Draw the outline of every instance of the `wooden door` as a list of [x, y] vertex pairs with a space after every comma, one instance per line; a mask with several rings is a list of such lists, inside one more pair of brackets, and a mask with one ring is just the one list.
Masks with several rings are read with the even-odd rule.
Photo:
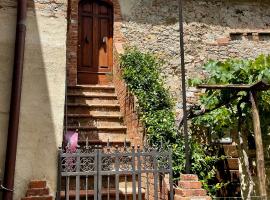
[[77, 80], [77, 84], [107, 84], [111, 82], [112, 76], [112, 67], [113, 63], [112, 59], [113, 43], [113, 9], [111, 4], [101, 0], [97, 1], [93, 0], [85, 0], [80, 2], [79, 7], [79, 36], [78, 57]]

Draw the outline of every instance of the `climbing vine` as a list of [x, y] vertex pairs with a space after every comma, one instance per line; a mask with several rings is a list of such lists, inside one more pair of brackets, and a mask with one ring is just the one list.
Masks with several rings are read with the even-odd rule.
[[[250, 104], [248, 101], [241, 103], [240, 101], [244, 98], [248, 96], [247, 92], [235, 92], [231, 90], [224, 90], [220, 91], [216, 90], [207, 90], [204, 95], [201, 96], [200, 101], [200, 105], [194, 107], [205, 110], [210, 110], [212, 111], [196, 117], [196, 114], [201, 112], [195, 109], [191, 112], [195, 113], [193, 117], [193, 124], [197, 127], [205, 128], [209, 129], [211, 135], [219, 138], [223, 136], [223, 133], [236, 129], [239, 116], [237, 105], [240, 102], [241, 104], [241, 117], [245, 117], [245, 122], [246, 130], [250, 130], [248, 134], [253, 134], [253, 131], [251, 117]], [[190, 85], [207, 84], [253, 84], [259, 81], [264, 81], [270, 83], [270, 56], [261, 55], [253, 60], [247, 60], [229, 59], [222, 62], [214, 61], [210, 61], [203, 66], [203, 68], [208, 75], [208, 79], [196, 79], [190, 80]], [[261, 118], [262, 131], [265, 135], [270, 132], [270, 91], [258, 92], [259, 109]]]
[[[164, 81], [160, 74], [160, 70], [163, 62], [153, 55], [149, 53], [142, 53], [136, 48], [130, 47], [125, 50], [125, 53], [120, 58], [120, 63], [122, 70], [122, 76], [126, 83], [128, 88], [138, 99], [139, 111], [140, 119], [144, 125], [146, 131], [148, 143], [153, 146], [160, 148], [161, 144], [166, 147], [172, 149], [173, 153], [173, 169], [176, 177], [179, 177], [179, 174], [184, 172], [185, 163], [183, 134], [178, 132], [175, 122], [176, 117], [174, 111], [175, 102], [172, 99], [168, 90], [165, 86]], [[216, 151], [209, 146], [198, 144], [195, 140], [191, 139], [191, 150], [192, 154], [191, 159], [192, 161], [191, 172], [197, 174], [202, 181], [205, 188], [210, 192], [214, 192], [221, 186], [219, 185], [209, 186], [208, 182], [215, 176], [215, 163], [220, 159], [214, 152]]]

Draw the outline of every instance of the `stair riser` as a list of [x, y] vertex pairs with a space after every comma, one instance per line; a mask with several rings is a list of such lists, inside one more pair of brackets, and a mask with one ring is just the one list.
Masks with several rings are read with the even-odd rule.
[[70, 118], [69, 116], [68, 121], [68, 126], [93, 126], [100, 127], [104, 126], [109, 127], [114, 127], [114, 126], [118, 127], [124, 125], [123, 119], [119, 118], [107, 119], [102, 119], [80, 118]]
[[101, 133], [103, 132], [98, 133], [92, 132], [93, 133], [85, 132], [79, 132], [79, 141], [83, 141], [87, 139], [91, 141], [92, 140], [96, 140], [107, 143], [106, 142], [108, 141], [108, 138], [110, 142], [124, 141], [127, 137], [125, 132], [115, 133]]
[[86, 93], [84, 92], [89, 93], [102, 93], [113, 94], [115, 93], [115, 89], [113, 88], [105, 88], [107, 89], [101, 88], [68, 88], [68, 93]]
[[99, 115], [109, 115], [120, 114], [120, 108], [118, 107], [110, 107], [106, 108], [102, 107], [69, 107], [67, 113], [68, 114], [82, 114]]
[[70, 103], [81, 103], [79, 104], [83, 103], [88, 105], [95, 104], [118, 104], [118, 100], [113, 98], [88, 98], [76, 97], [78, 98], [73, 97], [69, 97], [67, 102]]
[[[121, 194], [120, 192], [119, 199], [121, 200], [125, 200], [125, 198], [124, 194]], [[133, 198], [131, 194], [128, 194], [126, 199], [129, 200], [133, 200]], [[112, 195], [109, 196], [109, 200], [113, 200], [117, 199], [114, 197], [116, 196], [112, 194]], [[94, 200], [94, 199], [93, 195], [89, 196], [88, 196], [87, 200]], [[102, 200], [108, 200], [108, 199], [107, 195], [103, 195], [102, 198]], [[86, 197], [85, 196], [81, 196], [80, 199], [81, 200], [86, 200]], [[70, 200], [75, 200], [75, 197], [69, 197]], [[145, 195], [142, 195], [142, 200], [145, 200]], [[64, 197], [60, 198], [64, 200], [65, 199]]]
[[[126, 179], [128, 180], [126, 182], [124, 176], [120, 176], [119, 179], [119, 188], [121, 188], [125, 189], [125, 187], [130, 188], [132, 188], [132, 177], [131, 175], [127, 175]], [[109, 182], [109, 187], [110, 189], [114, 189], [116, 185], [115, 182], [115, 176], [110, 176], [110, 180], [108, 182], [108, 178], [107, 176], [103, 176], [102, 179], [102, 188], [108, 188], [108, 184]], [[93, 190], [94, 188], [95, 182], [93, 176], [89, 176], [88, 181], [88, 190]], [[75, 177], [71, 177], [69, 183], [69, 190], [75, 190], [76, 188], [76, 181]], [[85, 177], [81, 177], [80, 180], [80, 189], [82, 190], [86, 190], [86, 179]], [[62, 187], [61, 191], [65, 190], [66, 178], [64, 177], [62, 177], [62, 184], [61, 182]]]

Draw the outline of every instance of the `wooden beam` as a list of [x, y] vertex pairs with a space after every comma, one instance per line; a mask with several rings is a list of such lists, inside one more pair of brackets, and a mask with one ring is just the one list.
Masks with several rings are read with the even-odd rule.
[[250, 99], [252, 106], [252, 112], [253, 124], [254, 132], [256, 147], [256, 153], [257, 171], [257, 175], [259, 183], [259, 188], [260, 196], [264, 198], [262, 199], [267, 199], [266, 184], [265, 164], [264, 163], [264, 155], [262, 139], [260, 121], [259, 112], [257, 102], [257, 95], [255, 91], [251, 91], [250, 94]]
[[197, 86], [197, 88], [202, 89], [216, 89], [220, 90], [227, 89], [239, 91], [249, 91], [253, 90], [260, 91], [265, 91], [270, 89], [270, 84], [262, 80], [252, 84], [228, 84], [220, 85], [214, 84], [216, 85], [210, 84], [212, 85], [202, 84]]

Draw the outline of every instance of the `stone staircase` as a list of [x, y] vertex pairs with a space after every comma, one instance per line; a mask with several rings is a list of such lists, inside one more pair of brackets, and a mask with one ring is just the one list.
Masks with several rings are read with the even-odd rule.
[[[68, 86], [67, 91], [67, 99], [65, 120], [67, 121], [66, 128], [69, 131], [77, 131], [79, 135], [79, 145], [82, 146], [86, 144], [86, 142], [90, 145], [107, 146], [109, 140], [110, 145], [114, 146], [118, 145], [120, 147], [125, 145], [130, 146], [130, 142], [127, 136], [127, 128], [124, 122], [124, 118], [120, 111], [120, 106], [114, 86], [108, 85], [77, 85], [75, 86]], [[87, 186], [86, 183], [86, 177], [80, 177], [80, 199], [94, 199], [94, 177], [89, 176], [87, 179]], [[120, 199], [132, 199], [132, 175], [119, 176], [119, 187]], [[113, 176], [103, 176], [102, 185], [102, 199], [108, 199], [108, 193], [110, 194], [109, 199], [115, 199], [115, 177]], [[69, 199], [75, 199], [76, 191], [76, 177], [70, 177], [69, 182]], [[65, 190], [66, 180], [63, 176], [61, 183], [62, 186], [60, 195], [62, 200], [65, 198]]]
[[109, 85], [78, 85], [76, 86], [69, 86], [67, 92], [67, 110], [66, 114], [67, 126], [67, 130], [77, 130], [79, 134], [79, 143], [82, 144], [88, 139], [90, 145], [106, 145], [109, 139], [111, 145], [122, 145], [127, 138], [127, 129], [124, 123], [124, 119], [120, 111], [120, 107], [114, 87]]

